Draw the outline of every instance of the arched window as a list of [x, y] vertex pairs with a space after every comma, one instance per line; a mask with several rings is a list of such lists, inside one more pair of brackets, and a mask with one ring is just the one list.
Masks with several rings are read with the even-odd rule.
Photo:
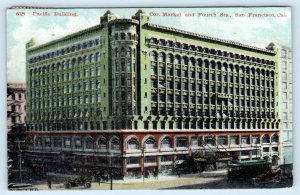
[[118, 48], [115, 48], [115, 57], [118, 57], [119, 53], [118, 55]]
[[274, 143], [278, 143], [279, 141], [279, 136], [276, 134], [274, 134], [271, 139], [271, 142]]
[[167, 58], [167, 62], [172, 63], [173, 63], [173, 55], [172, 54], [168, 54]]
[[87, 64], [88, 62], [88, 57], [85, 55], [83, 58], [84, 64]]
[[121, 40], [125, 40], [125, 33], [121, 33]]
[[172, 148], [172, 143], [170, 138], [168, 137], [164, 137], [161, 141], [161, 148]]
[[81, 65], [82, 61], [82, 57], [78, 57], [78, 61], [77, 59], [78, 63], [78, 65]]
[[105, 138], [103, 137], [99, 137], [97, 140], [96, 145], [97, 149], [105, 150], [107, 147], [107, 143]]
[[187, 57], [185, 57], [183, 58], [184, 64], [184, 65], [188, 65], [189, 61]]
[[111, 144], [110, 149], [113, 150], [120, 150], [120, 142], [118, 138], [114, 138], [111, 140]]
[[94, 54], [90, 54], [89, 59], [90, 64], [91, 63], [94, 62]]
[[127, 40], [131, 40], [131, 33], [127, 33]]
[[264, 135], [262, 139], [262, 143], [270, 143], [270, 139], [269, 135]]
[[88, 149], [92, 149], [93, 147], [93, 138], [89, 136], [85, 138], [84, 141], [84, 148]]
[[131, 57], [131, 52], [132, 50], [129, 46], [127, 49], [127, 57]]
[[165, 62], [165, 54], [163, 53], [159, 53], [159, 61], [161, 62]]
[[195, 66], [195, 59], [193, 58], [191, 58], [189, 62], [190, 62], [190, 65]]
[[139, 144], [136, 138], [131, 138], [127, 143], [127, 149], [130, 150], [138, 150], [139, 148]]
[[157, 57], [156, 52], [152, 51], [151, 53], [150, 51], [150, 57], [151, 61], [157, 61]]
[[181, 63], [181, 59], [179, 55], [176, 55], [175, 57], [174, 64], [180, 64]]
[[100, 59], [100, 53], [98, 51], [95, 55], [95, 60], [97, 63]]
[[121, 56], [125, 56], [125, 48], [122, 47], [121, 50]]
[[155, 149], [156, 147], [156, 142], [154, 138], [152, 137], [150, 137], [146, 139], [144, 143], [146, 151], [147, 150]]
[[202, 67], [202, 60], [201, 59], [197, 59], [197, 65], [198, 67]]

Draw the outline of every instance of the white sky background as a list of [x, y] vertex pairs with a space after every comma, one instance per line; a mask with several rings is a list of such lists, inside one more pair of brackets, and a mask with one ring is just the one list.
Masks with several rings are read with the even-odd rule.
[[[276, 8], [198, 8], [194, 9], [184, 8], [164, 8], [166, 9], [151, 8], [143, 9], [148, 13], [154, 12], [162, 15], [163, 12], [175, 13], [182, 13], [182, 17], [164, 17], [150, 16], [150, 22], [173, 27], [197, 33], [224, 39], [228, 40], [232, 40], [251, 45], [264, 48], [271, 42], [277, 43], [291, 47], [291, 17], [290, 8], [282, 8], [278, 7]], [[32, 17], [32, 11], [26, 10], [26, 16], [22, 17], [18, 17], [15, 10], [9, 10], [7, 13], [7, 82], [25, 82], [25, 45], [28, 40], [34, 37], [38, 45], [75, 32], [99, 23], [100, 18], [107, 9], [82, 9], [78, 10], [66, 9], [64, 10], [32, 10], [35, 11], [47, 11], [51, 12], [58, 11], [77, 12], [79, 17], [56, 17], [52, 16]], [[246, 17], [244, 18], [234, 17], [236, 12], [248, 14], [249, 12], [260, 13], [285, 13], [289, 17], [279, 18], [252, 18]], [[111, 9], [111, 11], [120, 17], [125, 17], [130, 18], [139, 8], [132, 9]], [[216, 13], [218, 17], [184, 17], [184, 13], [190, 12], [199, 13]], [[229, 18], [220, 17], [219, 14], [223, 12], [228, 13], [232, 16]]]

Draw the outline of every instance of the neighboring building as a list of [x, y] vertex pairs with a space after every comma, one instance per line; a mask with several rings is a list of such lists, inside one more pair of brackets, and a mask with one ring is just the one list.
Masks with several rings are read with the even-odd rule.
[[283, 46], [279, 46], [278, 50], [279, 62], [279, 88], [280, 94], [279, 99], [280, 99], [279, 103], [280, 111], [280, 147], [281, 151], [280, 152], [281, 156], [280, 160], [280, 164], [293, 164], [293, 146], [292, 142], [293, 134], [293, 125], [292, 102], [292, 98], [293, 94], [292, 89], [292, 52], [290, 48]]
[[[183, 163], [188, 156], [199, 155], [204, 157], [218, 153], [225, 153], [236, 159], [245, 160], [265, 158], [277, 165], [279, 140], [278, 91], [278, 67], [276, 50], [264, 49], [154, 24], [149, 21], [149, 16], [139, 10], [131, 19], [118, 19], [109, 10], [101, 19], [101, 24], [36, 47], [32, 42], [27, 43], [26, 58], [27, 95], [28, 155], [36, 171], [73, 172], [106, 170], [111, 156], [116, 174], [129, 177], [139, 175], [144, 168], [148, 171], [158, 169], [163, 173], [167, 173], [179, 164]], [[217, 166], [228, 163], [226, 159], [219, 159]]]
[[26, 114], [25, 110], [26, 106], [25, 95], [25, 83], [8, 83], [7, 86], [7, 127], [8, 131], [9, 131], [16, 127], [23, 127], [25, 123]]
[[25, 108], [26, 110], [25, 93], [25, 83], [8, 83], [7, 86], [7, 131], [8, 129], [7, 136], [8, 162], [8, 179], [9, 183], [19, 181], [19, 168], [20, 157], [19, 159], [20, 151], [26, 149], [24, 148], [25, 142], [25, 121], [26, 115]]

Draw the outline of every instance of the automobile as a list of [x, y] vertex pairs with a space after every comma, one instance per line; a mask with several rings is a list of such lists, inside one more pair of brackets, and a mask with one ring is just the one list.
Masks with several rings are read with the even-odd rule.
[[91, 188], [91, 178], [87, 176], [85, 176], [81, 175], [83, 176], [73, 177], [69, 177], [65, 179], [64, 187], [67, 189], [69, 189], [73, 187], [78, 187]]
[[281, 180], [281, 169], [278, 167], [270, 171], [268, 171], [257, 176], [253, 178], [253, 183], [256, 185], [258, 185], [262, 183], [276, 182], [280, 182]]
[[245, 181], [250, 180], [261, 174], [271, 171], [271, 163], [268, 162], [264, 160], [256, 160], [242, 161], [238, 161], [234, 160], [229, 162], [227, 176], [229, 182], [234, 181], [234, 180], [239, 181], [243, 180]]
[[38, 188], [34, 187], [33, 186], [32, 184], [24, 183], [16, 184], [18, 183], [12, 183], [8, 184], [8, 189], [10, 190], [17, 191], [21, 191], [25, 190], [26, 192], [26, 190], [33, 191], [38, 191]]

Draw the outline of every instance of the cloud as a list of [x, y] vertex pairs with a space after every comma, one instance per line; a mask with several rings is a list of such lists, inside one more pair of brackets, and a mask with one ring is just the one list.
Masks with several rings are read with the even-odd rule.
[[12, 32], [8, 32], [13, 34], [13, 37], [17, 44], [13, 46], [8, 45], [7, 64], [7, 78], [8, 82], [25, 82], [25, 72], [26, 66], [25, 53], [25, 45], [30, 39], [34, 37], [38, 45], [42, 44], [61, 37], [78, 31], [97, 24], [99, 23], [99, 17], [94, 17], [87, 19], [84, 17], [69, 17], [67, 22], [65, 26], [57, 24], [53, 22], [49, 24], [47, 28], [42, 27], [42, 25], [37, 25], [43, 21], [34, 17], [30, 16], [26, 16], [20, 19], [20, 25]]

